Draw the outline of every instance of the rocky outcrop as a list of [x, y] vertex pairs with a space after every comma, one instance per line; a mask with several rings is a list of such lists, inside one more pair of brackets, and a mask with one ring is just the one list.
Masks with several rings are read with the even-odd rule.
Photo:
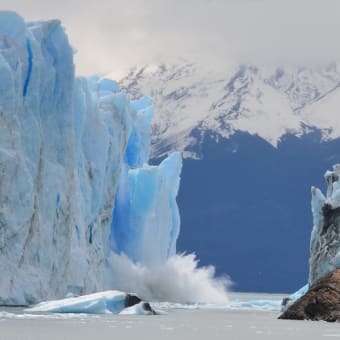
[[[328, 186], [326, 198], [319, 189], [312, 187], [312, 198], [313, 228], [311, 236], [309, 267], [309, 290], [295, 301], [289, 298], [284, 300], [282, 304], [284, 311], [279, 319], [291, 319], [300, 320], [302, 319], [332, 321], [340, 321], [340, 213], [340, 164], [333, 165], [333, 170], [325, 172], [325, 178]], [[293, 296], [300, 296], [297, 291]]]
[[340, 269], [337, 269], [324, 276], [313, 284], [305, 295], [304, 295], [292, 304], [278, 319], [288, 319], [301, 320], [305, 319], [310, 320], [322, 320], [330, 322], [340, 321]]

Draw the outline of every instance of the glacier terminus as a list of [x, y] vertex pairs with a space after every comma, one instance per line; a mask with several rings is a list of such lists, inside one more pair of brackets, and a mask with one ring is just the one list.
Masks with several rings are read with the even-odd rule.
[[151, 99], [146, 97], [132, 102], [113, 80], [96, 77], [84, 78], [75, 76], [75, 67], [73, 61], [73, 50], [59, 20], [26, 22], [18, 15], [12, 12], [0, 12], [0, 273], [0, 305], [26, 305], [49, 299], [63, 298], [67, 293], [79, 295], [115, 288], [114, 266], [110, 258], [120, 256], [132, 266], [161, 266], [176, 253], [176, 243], [180, 222], [176, 198], [179, 185], [181, 168], [181, 157], [179, 153], [173, 153], [158, 166], [148, 166], [152, 112]]

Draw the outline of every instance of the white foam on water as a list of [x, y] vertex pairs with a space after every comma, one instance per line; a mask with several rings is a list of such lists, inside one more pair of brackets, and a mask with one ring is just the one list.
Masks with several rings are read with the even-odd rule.
[[175, 255], [171, 257], [164, 263], [160, 265], [147, 267], [133, 262], [124, 255], [112, 255], [110, 258], [110, 263], [113, 273], [110, 277], [115, 279], [113, 284], [116, 289], [122, 289], [133, 292], [146, 301], [169, 301], [177, 303], [204, 303], [225, 304], [230, 301], [227, 294], [228, 288], [231, 284], [230, 280], [226, 277], [216, 277], [214, 266], [198, 267], [198, 261], [193, 253], [188, 255]]

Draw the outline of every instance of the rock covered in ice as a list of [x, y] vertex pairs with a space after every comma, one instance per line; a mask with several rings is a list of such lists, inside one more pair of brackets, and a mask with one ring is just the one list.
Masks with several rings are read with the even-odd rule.
[[63, 313], [75, 313], [98, 314], [117, 314], [124, 312], [123, 314], [156, 314], [151, 307], [149, 303], [144, 302], [136, 296], [119, 291], [105, 291], [101, 292], [77, 297], [71, 297], [63, 299], [51, 301], [42, 302], [37, 305], [27, 309], [28, 312], [40, 312]]
[[326, 198], [318, 188], [312, 188], [312, 199], [313, 227], [310, 246], [310, 259], [309, 284], [311, 285], [317, 281], [321, 277], [337, 268], [340, 268], [340, 180], [340, 165], [338, 164], [333, 167], [333, 171], [326, 171], [325, 176], [328, 185]]
[[340, 320], [340, 237], [340, 164], [335, 164], [332, 171], [326, 171], [325, 176], [328, 185], [326, 198], [319, 189], [312, 187], [312, 198], [313, 228], [311, 236], [309, 266], [310, 264], [309, 277], [309, 285], [304, 287], [292, 296], [292, 299], [288, 299], [283, 313], [279, 318], [286, 319], [304, 319], [334, 321]]
[[[43, 300], [61, 298], [68, 292], [79, 295], [101, 290], [114, 288], [114, 278], [107, 277], [109, 265], [107, 259], [113, 251], [123, 251], [141, 263], [148, 258], [144, 250], [146, 243], [144, 238], [157, 231], [159, 246], [152, 246], [153, 250], [147, 254], [164, 259], [166, 255], [174, 252], [179, 226], [178, 210], [175, 199], [177, 193], [181, 160], [177, 154], [158, 167], [151, 168], [147, 164], [150, 150], [150, 123], [152, 116], [151, 100], [146, 97], [132, 103], [113, 80], [96, 78], [75, 78], [72, 49], [63, 28], [58, 20], [25, 23], [21, 17], [11, 12], [0, 12], [0, 273], [0, 304], [30, 304]], [[144, 179], [153, 186], [149, 191], [143, 192]], [[122, 231], [125, 219], [130, 233], [128, 238]], [[125, 193], [133, 201], [127, 202], [124, 198]], [[129, 251], [132, 244], [139, 250]], [[120, 194], [116, 195], [118, 185]]]

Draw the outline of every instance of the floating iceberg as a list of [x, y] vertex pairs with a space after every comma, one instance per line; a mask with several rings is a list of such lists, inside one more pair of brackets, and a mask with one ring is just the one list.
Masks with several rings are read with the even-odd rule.
[[39, 312], [62, 313], [75, 313], [98, 314], [140, 314], [151, 315], [156, 313], [149, 304], [140, 300], [137, 296], [118, 291], [106, 291], [97, 293], [76, 297], [71, 297], [63, 299], [50, 301], [42, 302], [37, 305], [25, 310], [27, 312]]
[[112, 223], [111, 246], [117, 253], [125, 253], [131, 260], [150, 266], [158, 265], [163, 263], [171, 256], [175, 255], [176, 251], [176, 242], [179, 232], [179, 226], [180, 222], [176, 199], [179, 186], [179, 176], [181, 169], [181, 156], [177, 152], [165, 159], [158, 167], [145, 165], [143, 168], [125, 170], [120, 178], [116, 200], [114, 214]]
[[0, 272], [0, 304], [32, 304], [39, 301], [60, 298], [68, 292], [81, 295], [115, 287], [115, 278], [110, 276], [112, 272], [108, 259], [111, 254], [124, 254], [141, 265], [160, 264], [176, 252], [176, 241], [179, 230], [179, 218], [176, 200], [181, 168], [181, 158], [179, 154], [172, 155], [158, 167], [148, 165], [152, 111], [151, 100], [146, 97], [132, 103], [113, 80], [96, 78], [75, 78], [72, 49], [63, 28], [58, 20], [25, 23], [21, 17], [11, 12], [0, 12]]

